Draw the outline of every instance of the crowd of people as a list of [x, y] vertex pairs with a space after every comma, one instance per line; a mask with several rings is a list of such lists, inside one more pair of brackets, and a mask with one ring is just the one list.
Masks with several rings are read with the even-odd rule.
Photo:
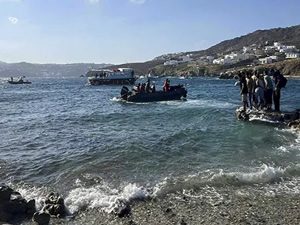
[[137, 92], [138, 93], [152, 93], [156, 92], [155, 83], [153, 82], [151, 86], [150, 83], [150, 79], [148, 79], [146, 83], [137, 83], [139, 84], [133, 87], [133, 91]]
[[[146, 83], [139, 83], [135, 86], [134, 86], [132, 90], [138, 93], [152, 93], [156, 92], [155, 84], [153, 81], [151, 86], [150, 84], [150, 79], [148, 79]], [[168, 79], [167, 78], [164, 84], [163, 89], [166, 92], [170, 91], [170, 80]]]
[[281, 88], [285, 87], [287, 80], [278, 70], [271, 69], [267, 70], [259, 71], [261, 70], [251, 71], [243, 71], [239, 72], [238, 77], [239, 75], [239, 81], [243, 105], [243, 109], [245, 112], [248, 106], [251, 109], [255, 108], [259, 110], [264, 110], [262, 109], [271, 110], [272, 108], [272, 104], [274, 100], [274, 107], [275, 111], [280, 111], [280, 104]]

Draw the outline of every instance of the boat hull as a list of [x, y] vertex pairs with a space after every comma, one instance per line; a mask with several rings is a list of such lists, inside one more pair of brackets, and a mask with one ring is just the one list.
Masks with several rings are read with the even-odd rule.
[[8, 83], [13, 84], [31, 84], [31, 82], [27, 81], [26, 82], [22, 81], [8, 81]]
[[127, 94], [125, 90], [129, 88], [124, 89], [122, 93], [122, 90], [121, 92], [121, 98], [126, 101], [131, 102], [148, 102], [163, 101], [167, 101], [180, 100], [187, 97], [187, 92], [185, 88], [181, 87], [182, 88], [177, 88], [167, 92], [163, 91], [159, 91], [152, 93], [140, 93], [132, 92], [128, 91]]
[[91, 78], [89, 79], [88, 80], [89, 84], [98, 86], [99, 85], [130, 85], [134, 84], [136, 79], [135, 78], [123, 79], [111, 79]]

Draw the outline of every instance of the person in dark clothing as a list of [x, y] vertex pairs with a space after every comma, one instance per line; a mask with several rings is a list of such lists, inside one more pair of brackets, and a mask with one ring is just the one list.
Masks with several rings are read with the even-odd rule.
[[242, 100], [243, 106], [243, 110], [246, 111], [247, 103], [247, 99], [248, 89], [246, 80], [245, 75], [244, 73], [239, 73], [238, 75], [239, 77], [240, 85]]
[[145, 83], [142, 83], [141, 86], [141, 91], [139, 92], [144, 93], [145, 93], [145, 85], [146, 87]]
[[267, 110], [271, 110], [272, 106], [272, 100], [273, 90], [274, 86], [273, 88], [273, 83], [271, 77], [269, 75], [269, 71], [265, 70], [264, 73], [265, 88], [265, 92], [266, 104]]
[[273, 98], [275, 107], [275, 111], [280, 111], [280, 104], [281, 90], [282, 86], [281, 88], [281, 82], [282, 84], [281, 80], [284, 79], [282, 74], [277, 70], [276, 70], [273, 75], [273, 77], [275, 85], [275, 89], [273, 94]]
[[146, 83], [145, 89], [146, 93], [149, 93], [150, 91], [150, 79], [148, 79]]

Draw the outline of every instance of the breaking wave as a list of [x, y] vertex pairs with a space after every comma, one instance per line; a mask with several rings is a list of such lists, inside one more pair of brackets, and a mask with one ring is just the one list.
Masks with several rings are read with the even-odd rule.
[[[226, 184], [227, 187], [233, 186], [237, 187], [241, 186], [251, 186], [254, 190], [256, 184], [264, 184], [265, 189], [286, 192], [300, 193], [300, 179], [294, 178], [300, 176], [300, 164], [285, 168], [275, 167], [264, 165], [249, 172], [225, 172], [222, 170], [215, 172], [207, 170], [207, 171], [185, 177], [170, 178], [166, 178], [162, 181], [155, 184], [151, 187], [139, 186], [138, 184], [130, 183], [119, 188], [113, 188], [106, 184], [99, 184], [89, 187], [84, 187], [78, 179], [76, 183], [78, 187], [71, 190], [66, 194], [65, 203], [69, 212], [73, 214], [83, 210], [96, 208], [108, 213], [111, 213], [123, 203], [138, 200], [144, 200], [148, 197], [155, 198], [159, 198], [171, 193], [181, 193], [190, 197], [202, 197], [205, 192], [205, 198], [209, 200], [222, 198], [215, 189]], [[46, 197], [46, 193], [50, 192], [49, 188], [44, 188], [29, 187], [25, 185], [19, 185], [16, 189], [27, 199], [36, 199], [36, 205], [37, 209], [41, 209], [43, 201]], [[202, 190], [202, 195], [197, 195], [194, 191]]]

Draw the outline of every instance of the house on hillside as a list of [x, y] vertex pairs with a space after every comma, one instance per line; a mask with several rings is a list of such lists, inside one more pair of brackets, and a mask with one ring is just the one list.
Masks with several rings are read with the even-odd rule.
[[223, 58], [217, 58], [219, 59], [215, 59], [213, 60], [213, 64], [231, 64], [232, 62], [233, 61], [229, 58], [221, 59]]
[[296, 46], [282, 46], [280, 50], [279, 51], [279, 52], [284, 53], [290, 53], [298, 51], [297, 50]]
[[252, 53], [252, 48], [248, 46], [244, 46], [243, 49], [243, 53]]
[[166, 61], [164, 64], [164, 66], [174, 66], [178, 65], [178, 61], [176, 60], [168, 60], [170, 61]]
[[273, 46], [277, 48], [279, 50], [283, 45], [279, 42], [274, 42]]
[[189, 62], [193, 60], [192, 57], [191, 59], [189, 55], [187, 55], [185, 56], [180, 57], [182, 58], [182, 62]]
[[290, 58], [291, 59], [296, 58], [300, 58], [300, 53], [295, 53], [291, 52], [293, 53], [286, 53], [286, 58]]
[[264, 58], [258, 59], [261, 65], [262, 64], [269, 64], [273, 62], [274, 61], [276, 61], [270, 57], [266, 57]]

